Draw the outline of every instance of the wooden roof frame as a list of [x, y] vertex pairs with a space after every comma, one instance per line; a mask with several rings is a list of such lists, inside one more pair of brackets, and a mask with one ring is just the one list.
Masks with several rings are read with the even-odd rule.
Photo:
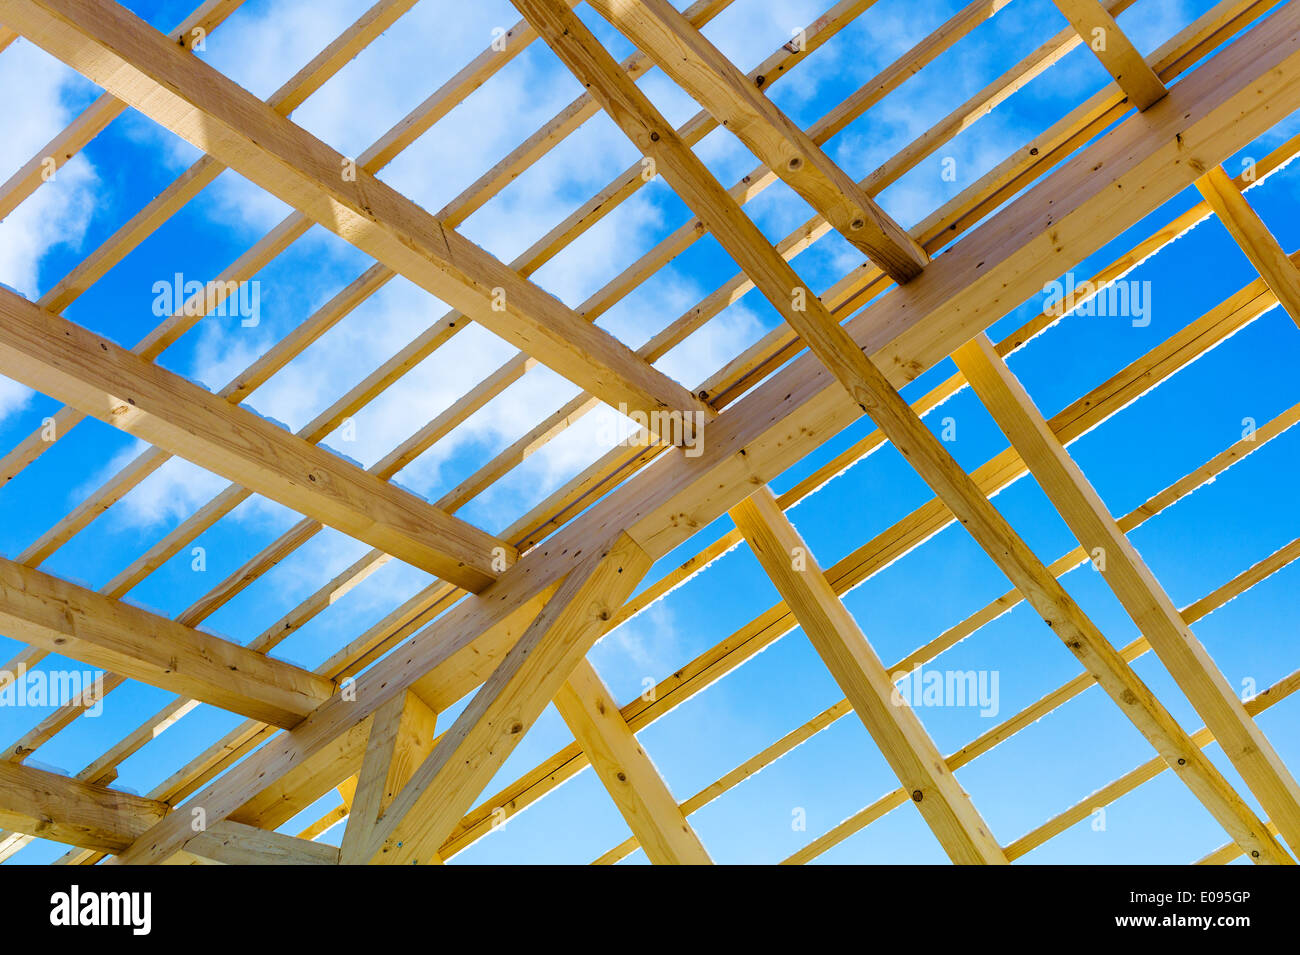
[[[1300, 555], [1296, 540], [1179, 610], [1129, 543], [1131, 530], [1300, 421], [1299, 404], [1122, 518], [1113, 518], [1067, 451], [1070, 442], [1279, 302], [1300, 325], [1300, 273], [1243, 195], [1300, 151], [1293, 140], [1233, 181], [1220, 164], [1300, 106], [1300, 0], [1224, 0], [1144, 59], [1114, 19], [1138, 0], [1055, 0], [1069, 26], [871, 174], [856, 182], [822, 151], [826, 141], [1012, 0], [976, 0], [805, 131], [769, 100], [766, 90], [875, 2], [844, 0], [746, 75], [699, 32], [733, 0], [700, 0], [680, 13], [665, 0], [587, 0], [641, 51], [618, 64], [573, 11], [579, 0], [513, 0], [524, 18], [352, 163], [291, 122], [291, 112], [417, 1], [380, 0], [264, 103], [190, 54], [188, 40], [220, 26], [243, 0], [206, 0], [170, 34], [158, 33], [111, 0], [0, 0], [0, 51], [22, 35], [107, 91], [0, 189], [0, 216], [38, 190], [45, 156], [62, 165], [129, 107], [139, 110], [206, 153], [36, 303], [0, 289], [0, 371], [64, 403], [50, 433], [33, 434], [0, 459], [6, 481], [91, 415], [153, 444], [15, 559], [0, 561], [0, 623], [29, 645], [8, 667], [34, 665], [52, 651], [111, 670], [105, 693], [134, 678], [181, 694], [74, 778], [21, 765], [81, 712], [65, 705], [14, 745], [0, 767], [0, 860], [38, 836], [73, 846], [65, 862], [442, 863], [483, 835], [498, 812], [516, 813], [590, 764], [633, 834], [596, 861], [615, 862], [640, 845], [654, 863], [711, 862], [689, 815], [850, 711], [860, 717], [902, 784], [785, 861], [804, 862], [910, 800], [954, 863], [1011, 862], [1079, 820], [1081, 802], [1010, 845], [999, 844], [952, 772], [1096, 682], [1152, 744], [1158, 756], [1086, 802], [1094, 808], [1171, 768], [1222, 826], [1231, 841], [1205, 860], [1292, 864], [1300, 838], [1300, 788], [1254, 719], [1300, 686], [1300, 670], [1243, 704], [1189, 627]], [[291, 205], [295, 211], [230, 265], [217, 284], [239, 285], [319, 222], [376, 262], [216, 394], [155, 364], [217, 301], [179, 309], [129, 351], [59, 315], [227, 167]], [[1192, 184], [1205, 199], [1095, 276], [1100, 289], [1212, 213], [1229, 231], [1261, 277], [1049, 421], [1005, 365], [1005, 356], [1053, 324], [1041, 315], [998, 344], [984, 330], [1054, 279]], [[511, 263], [502, 263], [455, 232], [461, 221], [601, 108], [697, 216], [572, 310], [527, 278], [647, 180], [637, 163]], [[799, 624], [847, 697], [685, 802], [675, 798], [635, 734]], [[911, 709], [890, 701], [890, 674], [939, 653], [1024, 599], [1084, 663], [1079, 677], [945, 758]], [[535, 39], [548, 44], [588, 90], [435, 216], [384, 184], [374, 174]], [[620, 707], [584, 656], [598, 640], [745, 539], [784, 601], [661, 683], [654, 694]], [[887, 670], [839, 597], [956, 519], [1012, 581], [1014, 589]], [[879, 208], [873, 196], [1080, 44], [1088, 46], [1115, 81], [907, 232]], [[453, 309], [294, 436], [239, 404], [395, 275], [403, 275]], [[319, 442], [473, 320], [521, 351], [366, 471], [329, 452]], [[94, 594], [37, 567], [175, 454], [234, 482]], [[886, 441], [902, 452], [938, 497], [837, 564], [822, 569], [783, 512]], [[439, 501], [429, 504], [389, 483], [394, 475], [540, 362], [585, 389]], [[499, 534], [472, 526], [454, 513], [600, 402], [646, 416], [650, 441], [613, 449]], [[124, 601], [132, 588], [254, 493], [298, 511], [303, 519], [173, 621]], [[375, 548], [244, 647], [202, 632], [199, 624], [327, 525]], [[714, 236], [742, 271], [635, 351], [593, 323], [703, 233]], [[311, 673], [267, 656], [278, 643], [393, 557], [439, 577]], [[692, 390], [667, 377], [653, 363], [753, 287], [787, 322]], [[202, 701], [249, 718], [144, 798], [112, 789], [117, 766]], [[981, 469], [962, 471], [921, 418], [968, 383], [1012, 444]], [[1048, 565], [1035, 556], [989, 501], [995, 491], [1032, 472], [1081, 545]], [[1101, 545], [1109, 554], [1104, 576], [1144, 636], [1117, 650], [1056, 581]], [[480, 796], [519, 739], [553, 700], [576, 742], [498, 794]], [[742, 206], [779, 177], [812, 205], [816, 216], [778, 244], [765, 240]], [[818, 296], [788, 261], [834, 228], [869, 259]], [[692, 147], [722, 124], [765, 163], [729, 190], [704, 167]], [[866, 413], [879, 428], [779, 498], [766, 485]], [[1151, 648], [1207, 724], [1188, 734], [1130, 666]], [[707, 109], [674, 130], [635, 84], [655, 64]], [[725, 513], [736, 527], [636, 594], [653, 564]], [[960, 372], [910, 406], [897, 390], [951, 354]], [[344, 803], [295, 837], [274, 830], [335, 787]], [[1201, 751], [1216, 739], [1265, 813], [1261, 818]], [[438, 715], [471, 692], [474, 699], [441, 733]], [[314, 840], [345, 821], [341, 850]], [[203, 807], [208, 828], [196, 834], [183, 807]], [[707, 434], [695, 456], [671, 446]], [[659, 430], [673, 416], [687, 431]]]

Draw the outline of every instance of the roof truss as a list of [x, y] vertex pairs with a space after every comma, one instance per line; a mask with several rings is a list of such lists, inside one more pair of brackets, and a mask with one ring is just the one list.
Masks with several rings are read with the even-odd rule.
[[[1291, 677], [1243, 704], [1190, 630], [1192, 622], [1300, 555], [1294, 541], [1183, 611], [1176, 608], [1126, 538], [1133, 527], [1259, 446], [1233, 447], [1129, 516], [1114, 521], [1066, 450], [1068, 442], [1277, 302], [1300, 317], [1295, 267], [1241, 193], [1290, 157], [1272, 157], [1240, 185], [1219, 164], [1300, 105], [1300, 10], [1288, 3], [1182, 79], [1170, 80], [1277, 3], [1226, 0], [1145, 60], [1113, 20], [1130, 2], [1056, 2], [1072, 27], [872, 174], [856, 182], [821, 149], [829, 137], [1011, 0], [974, 2], [816, 125], [800, 130], [763, 90], [871, 4], [845, 0], [747, 77], [699, 32], [730, 0], [703, 0], [680, 14], [664, 0], [590, 0], [641, 52], [617, 64], [563, 0], [514, 0], [525, 20], [508, 33], [510, 58], [539, 35], [589, 90], [436, 217], [381, 183], [373, 173], [509, 59], [480, 56], [354, 163], [285, 118], [415, 1], [381, 0], [264, 104], [187, 53], [185, 36], [220, 25], [241, 0], [209, 0], [167, 36], [108, 1], [0, 0], [0, 50], [21, 33], [108, 90], [52, 147], [64, 163], [127, 107], [143, 112], [208, 153], [36, 304], [1, 290], [0, 370], [63, 402], [55, 441], [90, 414], [155, 445], [12, 562], [0, 565], [6, 633], [29, 641], [22, 663], [59, 651], [109, 669], [182, 696], [74, 779], [4, 762], [1, 858], [33, 834], [73, 844], [75, 861], [382, 862], [443, 861], [481, 835], [485, 808], [522, 808], [590, 762], [634, 835], [602, 862], [642, 845], [653, 862], [709, 862], [688, 815], [848, 712], [856, 710], [904, 784], [788, 860], [806, 860], [900, 803], [913, 800], [954, 861], [1004, 862], [1020, 856], [1078, 819], [1077, 805], [1016, 842], [1000, 847], [951, 773], [1096, 681], [1131, 718], [1160, 754], [1104, 794], [1109, 800], [1172, 767], [1234, 840], [1211, 857], [1294, 862], [1275, 836], [1300, 845], [1300, 790], [1253, 718], [1296, 687]], [[316, 221], [371, 255], [377, 263], [215, 396], [153, 364], [213, 303], [170, 317], [130, 352], [57, 315], [228, 166], [293, 206], [296, 211], [226, 271], [231, 284], [247, 280]], [[1023, 598], [1084, 662], [1085, 674], [954, 754], [943, 758], [913, 712], [889, 704], [889, 676], [838, 595], [956, 517], [1016, 588], [913, 655], [936, 654]], [[1213, 211], [1263, 277], [1067, 412], [1045, 421], [1002, 359], [1049, 320], [994, 346], [982, 331], [1053, 278], [1193, 182], [1207, 200], [1169, 227], [1186, 228]], [[464, 240], [454, 227], [599, 107], [606, 111], [698, 216], [576, 309], [569, 309], [526, 278], [637, 187], [637, 165], [508, 266]], [[684, 803], [674, 798], [635, 733], [798, 622], [848, 697]], [[787, 603], [758, 618], [747, 642], [709, 653], [665, 682], [667, 693], [620, 708], [584, 655], [597, 639], [717, 557], [744, 535]], [[907, 233], [871, 197], [1082, 41], [1116, 83]], [[764, 485], [865, 412], [881, 428], [819, 473], [892, 442], [937, 493], [935, 502], [824, 572], [782, 511], [819, 486], [816, 476], [778, 500]], [[237, 404], [398, 273], [455, 309], [295, 437]], [[521, 352], [365, 473], [316, 444], [470, 321], [480, 322]], [[235, 482], [96, 594], [34, 569], [174, 454]], [[453, 513], [601, 401], [627, 412], [673, 412], [687, 430], [609, 453], [497, 536], [471, 526]], [[540, 361], [585, 390], [434, 505], [396, 489], [389, 479]], [[304, 519], [173, 622], [119, 599], [254, 492], [298, 510]], [[1044, 565], [1000, 516], [988, 496], [1028, 470], [1039, 480], [1089, 555], [1101, 540], [1110, 584], [1145, 636], [1117, 651], [1056, 581], [1081, 553]], [[332, 526], [376, 548], [245, 648], [198, 631], [196, 625], [324, 527]], [[634, 352], [592, 322], [706, 230], [722, 244], [742, 273]], [[265, 656], [276, 644], [392, 557], [440, 577], [312, 673]], [[109, 789], [117, 765], [197, 702], [210, 702], [251, 718], [147, 799]], [[691, 392], [656, 370], [652, 363], [753, 287], [787, 322]], [[968, 382], [1013, 443], [1008, 454], [969, 474], [959, 468], [921, 416]], [[474, 802], [520, 737], [553, 699], [576, 739], [570, 750], [476, 807]], [[871, 259], [819, 297], [787, 261], [833, 228]], [[780, 244], [766, 241], [741, 206], [778, 177], [808, 201], [818, 216]], [[721, 123], [766, 164], [729, 191], [708, 172], [692, 147]], [[1137, 677], [1130, 664], [1154, 648], [1208, 725], [1188, 735]], [[635, 84], [653, 62], [708, 110], [675, 131]], [[633, 598], [651, 563], [727, 511], [738, 528]], [[335, 785], [346, 803], [296, 839], [270, 831]], [[910, 407], [897, 390], [952, 352], [961, 374]], [[1217, 739], [1270, 818], [1259, 819], [1200, 750]], [[0, 189], [2, 215], [40, 186], [31, 162]], [[57, 712], [14, 750], [21, 759], [78, 716], [76, 706]], [[53, 442], [34, 435], [5, 456], [0, 471], [16, 476]], [[1166, 231], [1098, 276], [1109, 282], [1178, 233]], [[671, 450], [698, 417], [709, 436], [699, 458]], [[435, 737], [437, 713], [478, 690], [450, 729]], [[193, 793], [209, 824], [196, 836], [180, 801]], [[342, 852], [310, 840], [346, 818]], [[1297, 422], [1295, 408], [1258, 430], [1265, 443]], [[987, 221], [970, 227], [1033, 180], [1036, 184]], [[1132, 107], [1142, 111], [1073, 154]], [[355, 675], [358, 695], [345, 701], [335, 685]], [[168, 652], [192, 654], [195, 667], [176, 666]]]

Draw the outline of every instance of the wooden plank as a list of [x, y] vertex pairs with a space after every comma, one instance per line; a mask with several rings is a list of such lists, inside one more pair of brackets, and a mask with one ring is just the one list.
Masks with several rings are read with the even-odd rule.
[[1291, 845], [1300, 845], [1300, 787], [1220, 670], [1091, 485], [985, 335], [981, 334], [953, 354], [954, 361], [1081, 544], [1099, 566], [1101, 575], [1220, 744], [1221, 748]]
[[328, 452], [67, 320], [51, 315], [15, 293], [0, 288], [0, 372], [226, 478], [473, 592], [480, 590], [500, 573], [492, 563], [514, 560], [514, 549], [484, 532]]
[[353, 791], [344, 797], [349, 809], [348, 821], [341, 847], [340, 862], [348, 865], [365, 861], [365, 852], [377, 824], [392, 801], [432, 751], [435, 739], [437, 714], [413, 693], [408, 691], [384, 704], [372, 717], [362, 766]]
[[795, 615], [796, 619], [949, 857], [957, 864], [1007, 864], [1006, 857], [911, 707], [901, 700], [882, 662], [816, 562], [807, 544], [783, 513], [771, 491], [764, 486], [729, 512], [761, 565]]
[[311, 672], [41, 572], [0, 558], [0, 631], [8, 637], [277, 726], [292, 728], [334, 693], [334, 682]]
[[1300, 326], [1300, 271], [1283, 250], [1277, 240], [1221, 165], [1213, 165], [1194, 184], [1223, 225], [1276, 296], [1279, 302], [1296, 324]]
[[1092, 51], [1130, 101], [1140, 111], [1144, 111], [1168, 94], [1168, 89], [1118, 25], [1109, 11], [1097, 0], [1054, 0], [1055, 4], [1078, 34], [1086, 47]]
[[108, 852], [117, 852], [129, 847], [135, 839], [165, 816], [168, 806], [164, 803], [5, 760], [0, 762], [0, 827], [57, 842]]
[[[195, 57], [189, 55], [118, 4], [83, 0], [2, 0], [0, 19], [116, 96], [410, 280], [616, 408], [645, 414], [657, 436], [663, 412], [694, 413], [704, 407], [690, 392], [639, 358], [628, 348], [358, 166]], [[676, 426], [662, 430], [670, 442], [684, 439], [670, 433]]]
[[396, 864], [418, 861], [436, 852], [449, 833], [604, 630], [604, 624], [630, 594], [651, 566], [651, 559], [632, 538], [622, 533], [610, 546], [590, 550], [499, 665], [390, 806], [381, 822], [368, 854], [374, 861]]
[[584, 657], [554, 697], [556, 707], [586, 754], [594, 770], [653, 864], [712, 864], [708, 853], [654, 764], [622, 717], [618, 705], [592, 665]]
[[[592, 6], [689, 93], [850, 242], [900, 284], [918, 275], [930, 258], [917, 241], [874, 202], [857, 182], [837, 166], [813, 140], [761, 91], [762, 84], [750, 80], [666, 0], [588, 0]], [[515, 0], [515, 6], [585, 83], [594, 66], [608, 75], [607, 66], [580, 59], [579, 43], [562, 52], [556, 43], [563, 37], [574, 38], [578, 17], [557, 0]], [[634, 140], [645, 155], [653, 156], [654, 135], [666, 127], [662, 122]], [[593, 87], [593, 96], [603, 98]]]
[[[1191, 183], [1196, 176], [1189, 158], [1208, 168], [1269, 130], [1278, 115], [1300, 107], [1300, 8], [1288, 4], [1187, 75], [1160, 104], [1114, 128], [951, 247], [908, 286], [883, 295], [845, 326], [852, 336], [899, 384], [911, 380]], [[804, 355], [758, 386], [710, 425], [701, 456], [664, 455], [538, 545], [476, 601], [461, 603], [359, 677], [358, 701], [341, 705], [332, 699], [298, 729], [247, 758], [192, 797], [213, 815], [229, 814], [260, 795], [375, 710], [383, 701], [413, 685], [434, 708], [451, 705], [484, 680], [484, 659], [498, 659], [509, 645], [502, 626], [566, 575], [593, 541], [626, 527], [651, 556], [659, 558], [801, 458], [809, 441], [827, 440], [862, 414], [817, 359]], [[128, 852], [130, 862], [164, 858], [187, 840], [184, 827], [168, 818]], [[1053, 229], [1042, 229], [1050, 212]]]
[[201, 859], [228, 865], [336, 865], [339, 859], [339, 850], [329, 845], [265, 830], [228, 820], [224, 820], [198, 835], [188, 843], [185, 852]]

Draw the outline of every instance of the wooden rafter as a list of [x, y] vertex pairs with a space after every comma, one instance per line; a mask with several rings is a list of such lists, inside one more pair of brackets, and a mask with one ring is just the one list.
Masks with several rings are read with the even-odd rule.
[[[169, 811], [165, 803], [33, 768], [0, 761], [0, 824], [17, 831], [84, 848], [106, 852], [118, 852]], [[191, 854], [227, 864], [336, 864], [339, 852], [331, 846], [286, 836], [226, 819], [194, 834], [186, 848]]]
[[556, 695], [553, 702], [587, 756], [596, 773], [651, 862], [657, 864], [710, 864], [712, 860], [660, 774], [624, 720], [615, 701], [593, 666], [585, 660], [580, 661]]
[[478, 592], [515, 556], [511, 547], [314, 445], [73, 323], [50, 315], [11, 291], [0, 288], [0, 370], [11, 377], [253, 490], [380, 548], [431, 573]]
[[954, 360], [986, 408], [1021, 455], [1042, 488], [1093, 560], [1109, 586], [1218, 740], [1224, 752], [1291, 845], [1300, 845], [1300, 788], [1237, 695], [1086, 478], [985, 336], [981, 335], [953, 354]]
[[764, 488], [737, 505], [730, 513], [763, 568], [792, 609], [801, 626], [915, 804], [954, 864], [1006, 864], [1006, 859], [988, 827], [943, 760], [941, 754], [913, 711], [897, 694], [889, 674], [817, 564], [806, 543], [785, 516], [771, 491]]
[[0, 625], [6, 635], [88, 664], [110, 670], [177, 693], [286, 728], [292, 728], [334, 693], [334, 683], [297, 667], [18, 564], [0, 558]]
[[[762, 83], [752, 82], [666, 0], [591, 0], [591, 5], [641, 49], [653, 57], [657, 65], [684, 88], [847, 239], [900, 284], [918, 275], [930, 258], [918, 242], [874, 202], [856, 182], [837, 166], [811, 137], [788, 118], [761, 90]], [[572, 35], [575, 16], [554, 0], [517, 0], [516, 5], [553, 47], [556, 27]], [[646, 155], [655, 155], [650, 142], [665, 128], [659, 117], [642, 139], [633, 139]], [[573, 46], [563, 58], [578, 55]], [[612, 109], [606, 92], [606, 110]]]
[[1128, 98], [1139, 111], [1146, 110], [1169, 93], [1164, 84], [1119, 26], [1110, 12], [1097, 0], [1054, 0], [1058, 8]]
[[1300, 327], [1300, 271], [1282, 249], [1274, 236], [1221, 165], [1215, 165], [1196, 181], [1196, 186], [1210, 207], [1275, 295], [1292, 320]]

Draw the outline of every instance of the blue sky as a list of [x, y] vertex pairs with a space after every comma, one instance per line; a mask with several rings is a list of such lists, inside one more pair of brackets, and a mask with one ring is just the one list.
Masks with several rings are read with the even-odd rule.
[[[1113, 512], [1121, 515], [1239, 439], [1246, 417], [1262, 424], [1294, 403], [1300, 332], [1275, 308], [1070, 448]], [[196, 149], [129, 111], [0, 225], [0, 280], [35, 300], [200, 156]], [[1137, 329], [1125, 318], [1070, 316], [1010, 359], [1010, 365], [1049, 417], [1256, 277], [1228, 234], [1212, 219], [1181, 238], [1129, 276], [1152, 284], [1152, 322]], [[897, 785], [860, 721], [850, 715], [691, 817], [716, 861], [776, 862]], [[676, 796], [683, 800], [841, 697], [815, 653], [797, 629], [639, 734]], [[423, 0], [301, 107], [292, 118], [347, 156], [359, 154], [519, 17], [506, 0], [466, 4]], [[1289, 432], [1135, 532], [1134, 542], [1179, 606], [1193, 602], [1298, 535], [1300, 512], [1292, 488], [1300, 438]], [[1005, 844], [1151, 757], [1151, 748], [1094, 687], [957, 774], [1000, 841]], [[130, 347], [155, 325], [153, 284], [176, 274], [208, 281], [282, 219], [288, 208], [228, 171], [74, 303], [64, 315]], [[436, 213], [581, 91], [543, 43], [535, 43], [381, 172], [382, 179]], [[1049, 0], [1016, 0], [827, 144], [830, 155], [861, 178], [1066, 25]], [[621, 703], [628, 701], [777, 602], [776, 592], [743, 546], [600, 643], [591, 658]], [[851, 592], [845, 600], [886, 664], [900, 658], [1008, 589], [1005, 579], [962, 530], [951, 528]], [[259, 273], [261, 321], [249, 329], [236, 318], [205, 317], [159, 363], [215, 390], [368, 267], [364, 255], [317, 227]], [[1108, 81], [1092, 54], [1077, 49], [881, 194], [882, 206], [910, 227]], [[296, 430], [446, 312], [444, 305], [397, 277], [252, 396], [247, 406]], [[610, 121], [599, 113], [463, 223], [467, 236], [508, 262], [639, 157]], [[992, 721], [970, 707], [921, 708], [921, 719], [947, 753], [1076, 675], [1079, 665], [1031, 611], [1022, 606], [936, 659], [934, 667], [998, 671], [1001, 711]], [[1026, 862], [1189, 862], [1227, 839], [1185, 788], [1166, 773], [1110, 807], [1104, 832], [1082, 823], [1025, 857]], [[881, 0], [771, 89], [772, 99], [807, 126], [958, 10], [952, 1]], [[370, 0], [250, 0], [209, 37], [202, 58], [265, 98], [366, 9]], [[46, 571], [98, 588], [226, 486], [219, 477], [172, 461], [41, 565]], [[142, 450], [131, 437], [90, 420], [0, 490], [0, 550], [11, 559]], [[511, 347], [471, 326], [356, 416], [354, 440], [332, 434], [326, 445], [367, 467], [511, 356]], [[626, 825], [588, 770], [457, 857], [456, 862], [588, 862], [628, 836]], [[790, 512], [822, 566], [829, 566], [932, 496], [888, 446], [876, 452]], [[396, 477], [404, 487], [435, 501], [576, 392], [554, 373], [537, 368]], [[575, 307], [688, 219], [684, 206], [660, 179], [637, 193], [533, 277]], [[1295, 669], [1294, 567], [1286, 568], [1195, 626], [1231, 683], [1267, 686]], [[96, 97], [97, 88], [22, 40], [0, 55], [0, 88], [26, 93], [6, 115], [0, 175], [9, 176]], [[195, 573], [188, 547], [129, 594], [129, 601], [175, 616], [296, 521], [286, 509], [255, 496], [200, 537], [208, 569]], [[207, 620], [204, 628], [247, 643], [367, 549], [326, 530]], [[636, 347], [737, 271], [715, 242], [705, 237], [611, 310], [599, 324]], [[496, 533], [600, 455], [603, 411], [593, 412], [459, 513]], [[427, 575], [392, 561], [275, 650], [275, 655], [312, 668], [427, 583]], [[748, 71], [824, 10], [821, 0], [737, 0], [704, 32]], [[162, 691], [132, 683], [110, 695], [101, 718], [79, 720], [29, 759], [74, 774], [171, 699]], [[751, 292], [658, 364], [691, 387], [776, 325], [776, 313]], [[241, 720], [201, 706], [123, 764], [117, 785], [144, 794]], [[905, 805], [825, 854], [823, 862], [943, 861], [943, 852], [914, 809]], [[1069, 551], [1074, 540], [1030, 477], [1002, 492], [995, 502], [1045, 562]], [[957, 428], [949, 450], [972, 470], [1007, 443], [967, 389], [926, 419], [937, 432], [949, 416]], [[1119, 21], [1143, 53], [1153, 50], [1212, 3], [1141, 0]], [[1248, 195], [1288, 252], [1300, 246], [1296, 172], [1285, 169]], [[1084, 566], [1062, 581], [1116, 646], [1137, 632], [1095, 572]], [[0, 450], [15, 446], [59, 406], [0, 379]], [[573, 739], [550, 707], [487, 789], [494, 792]], [[774, 242], [807, 220], [811, 210], [779, 183], [745, 207]], [[834, 233], [794, 260], [813, 288], [826, 288], [861, 261]], [[1200, 198], [1189, 189], [1075, 269], [1085, 278]], [[1300, 768], [1300, 701], [1284, 700], [1259, 718], [1282, 758]], [[754, 168], [754, 157], [722, 130], [697, 149], [727, 186]], [[1190, 731], [1201, 723], [1150, 654], [1135, 666]], [[654, 70], [641, 83], [668, 118], [683, 123], [697, 107]], [[862, 420], [773, 484], [782, 491], [872, 429]], [[1226, 163], [1233, 175], [1296, 132], [1291, 119]], [[130, 9], [165, 30], [189, 13], [185, 2], [136, 2]], [[0, 736], [15, 741], [48, 712], [0, 707]], [[658, 564], [650, 582], [731, 527], [726, 517]], [[585, 6], [579, 12], [618, 57], [632, 48]], [[1039, 312], [1041, 295], [993, 326], [995, 339]], [[37, 839], [11, 861], [48, 862], [64, 849]], [[913, 400], [954, 371], [946, 361], [904, 391]], [[338, 802], [331, 794], [283, 828], [294, 833]], [[955, 182], [942, 178], [944, 158], [955, 161]], [[22, 647], [0, 638], [4, 660]]]

